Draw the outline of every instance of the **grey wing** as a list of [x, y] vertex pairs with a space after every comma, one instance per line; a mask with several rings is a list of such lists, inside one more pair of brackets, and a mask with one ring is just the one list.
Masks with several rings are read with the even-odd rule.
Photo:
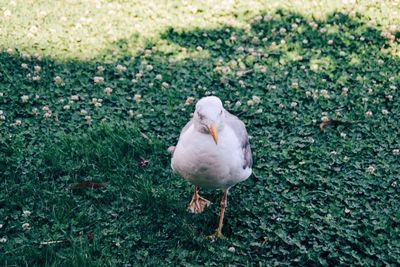
[[233, 115], [227, 111], [225, 111], [226, 115], [226, 122], [233, 130], [240, 141], [244, 157], [243, 169], [250, 168], [252, 167], [253, 162], [250, 144], [248, 134], [244, 124], [239, 118]]

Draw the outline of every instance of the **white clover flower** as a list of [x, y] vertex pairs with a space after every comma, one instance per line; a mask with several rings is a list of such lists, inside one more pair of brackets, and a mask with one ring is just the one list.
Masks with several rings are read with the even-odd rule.
[[201, 46], [197, 46], [196, 49], [198, 51], [202, 51], [203, 49]]
[[334, 41], [330, 39], [329, 41], [328, 39], [328, 45], [333, 45]]
[[7, 10], [4, 11], [3, 14], [5, 17], [11, 17], [12, 13], [11, 11], [7, 9]]
[[291, 83], [291, 88], [296, 89], [299, 87], [298, 82], [294, 81]]
[[296, 23], [292, 23], [294, 24], [291, 24], [292, 31], [294, 31], [298, 28], [298, 24]]
[[384, 115], [390, 114], [388, 113], [390, 112], [386, 109], [384, 109], [380, 112]]
[[126, 71], [128, 69], [126, 67], [120, 64], [119, 63], [116, 67], [117, 72], [121, 74], [122, 73]]
[[134, 111], [132, 110], [130, 110], [127, 112], [129, 117], [133, 117], [134, 115]]
[[327, 116], [322, 116], [321, 119], [322, 122], [326, 122], [329, 121], [329, 117]]
[[371, 174], [375, 172], [375, 170], [376, 170], [374, 166], [370, 165], [372, 166], [370, 166], [366, 169], [367, 173]]
[[0, 243], [6, 243], [7, 242], [7, 238], [6, 237], [2, 237], [1, 239], [0, 237]]
[[26, 63], [22, 63], [21, 66], [21, 68], [26, 69], [28, 68], [28, 65]]
[[229, 247], [228, 250], [229, 252], [234, 253], [236, 252], [234, 251], [236, 251], [234, 247]]
[[32, 80], [35, 81], [40, 81], [40, 76], [33, 76]]
[[132, 79], [131, 81], [133, 84], [137, 83], [137, 80], [136, 79]]
[[140, 70], [135, 76], [136, 79], [139, 80], [142, 78], [143, 74]]
[[185, 102], [185, 105], [191, 105], [195, 99], [194, 97], [188, 97]]
[[347, 96], [348, 94], [348, 89], [349, 88], [346, 87], [342, 88], [342, 94], [343, 96]]
[[35, 65], [34, 68], [34, 73], [37, 74], [41, 71], [41, 67], [37, 65]]
[[70, 100], [77, 101], [81, 98], [80, 97], [79, 95], [71, 95], [70, 98]]
[[57, 85], [61, 85], [63, 82], [62, 78], [60, 76], [56, 76], [54, 79], [54, 83]]
[[22, 213], [22, 217], [26, 217], [25, 218], [30, 216], [31, 214], [31, 212], [27, 210], [24, 210]]
[[107, 87], [103, 90], [103, 93], [108, 96], [110, 96], [113, 90], [111, 89], [113, 88]]
[[0, 97], [3, 97], [4, 95], [4, 93], [2, 92], [0, 92]]
[[36, 116], [37, 114], [38, 116], [39, 110], [37, 108], [33, 108], [32, 110], [32, 114]]
[[50, 110], [48, 106], [43, 106], [42, 109], [44, 111], [49, 111]]
[[259, 104], [261, 101], [260, 97], [254, 95], [253, 94], [252, 99], [255, 104]]
[[22, 123], [22, 121], [18, 119], [16, 119], [14, 125], [15, 126], [20, 126]]
[[23, 223], [22, 225], [22, 229], [25, 231], [29, 230], [30, 228], [30, 224], [28, 223]]
[[307, 39], [303, 39], [302, 43], [304, 44], [308, 44], [308, 40]]
[[25, 95], [21, 96], [21, 99], [23, 103], [27, 103], [29, 100], [29, 96], [28, 95]]
[[8, 48], [6, 51], [7, 53], [11, 55], [14, 51], [12, 48]]
[[80, 111], [80, 115], [86, 115], [88, 112], [86, 110], [82, 109]]
[[235, 107], [240, 107], [241, 106], [241, 102], [239, 101], [238, 100], [235, 104]]
[[105, 68], [102, 66], [98, 66], [97, 68], [97, 72], [101, 74], [104, 72]]
[[161, 74], [157, 74], [155, 78], [157, 80], [161, 81], [162, 79], [162, 75]]
[[63, 109], [66, 110], [70, 110], [71, 106], [69, 105], [64, 105]]
[[102, 106], [102, 103], [98, 102], [97, 102], [93, 104], [95, 105], [94, 106], [97, 108]]
[[134, 97], [134, 99], [137, 103], [141, 101], [142, 96], [139, 94], [135, 94]]
[[286, 33], [286, 29], [282, 27], [279, 29], [279, 33], [282, 35]]
[[306, 95], [307, 97], [311, 97], [312, 95], [313, 94], [309, 91], [306, 91]]
[[351, 213], [351, 210], [347, 208], [345, 208], [345, 213], [347, 214]]
[[372, 111], [367, 111], [365, 114], [366, 117], [372, 117], [373, 115]]
[[346, 138], [347, 134], [345, 133], [340, 133], [341, 138]]
[[396, 187], [397, 185], [397, 181], [393, 181], [391, 185], [392, 187]]
[[284, 109], [285, 107], [286, 106], [282, 103], [280, 103], [279, 106], [279, 108]]
[[393, 149], [392, 153], [395, 157], [396, 156], [400, 155], [400, 149]]
[[86, 115], [85, 118], [87, 124], [91, 124], [92, 122], [92, 117], [88, 115]]
[[254, 105], [254, 101], [252, 100], [248, 100], [247, 103], [248, 106], [253, 106]]
[[164, 82], [163, 81], [162, 86], [164, 89], [168, 89], [170, 85], [166, 82]]
[[45, 120], [49, 119], [52, 115], [51, 111], [47, 111], [49, 112], [46, 112], [43, 116]]
[[380, 65], [383, 65], [384, 63], [385, 62], [381, 59], [380, 59], [376, 62]]
[[323, 89], [324, 90], [320, 90], [320, 95], [326, 98], [327, 97], [329, 97], [329, 92], [327, 90]]
[[263, 109], [259, 108], [261, 109], [258, 109], [254, 112], [257, 114], [259, 114], [263, 112]]
[[297, 107], [298, 103], [294, 101], [292, 102], [291, 103], [291, 107], [293, 108]]
[[104, 82], [104, 77], [99, 76], [95, 76], [94, 79], [94, 83], [97, 84], [103, 84]]
[[154, 67], [151, 65], [147, 65], [146, 68], [147, 71], [152, 71]]

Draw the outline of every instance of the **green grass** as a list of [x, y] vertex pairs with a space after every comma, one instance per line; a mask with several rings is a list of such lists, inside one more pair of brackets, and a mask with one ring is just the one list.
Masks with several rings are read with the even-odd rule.
[[[315, 4], [311, 1], [250, 1], [243, 4], [227, 1], [220, 5], [213, 1], [203, 2], [153, 1], [64, 1], [0, 1], [0, 193], [0, 264], [6, 266], [59, 266], [182, 265], [187, 266], [210, 265], [303, 265], [400, 265], [399, 155], [400, 83], [399, 6], [395, 1], [350, 3], [331, 1]], [[176, 143], [180, 131], [195, 107], [184, 103], [188, 97], [200, 98], [214, 93], [223, 100], [227, 109], [238, 115], [247, 125], [254, 155], [254, 176], [233, 188], [229, 196], [224, 231], [226, 238], [211, 242], [206, 238], [216, 228], [221, 192], [203, 190], [202, 194], [215, 203], [202, 214], [195, 215], [185, 212], [191, 196], [191, 185], [171, 172], [167, 148]], [[98, 188], [78, 187], [80, 182], [95, 182], [105, 186]], [[321, 130], [320, 122], [327, 119], [332, 122]], [[104, 77], [104, 83], [94, 83], [94, 77]], [[250, 100], [257, 95], [262, 101], [257, 104]], [[39, 29], [27, 35], [33, 24]], [[107, 87], [113, 90], [108, 96], [104, 91]], [[24, 211], [31, 211], [30, 216], [22, 216]], [[42, 244], [46, 241], [62, 241], [51, 244]], [[29, 229], [23, 229], [23, 223], [29, 223]]]

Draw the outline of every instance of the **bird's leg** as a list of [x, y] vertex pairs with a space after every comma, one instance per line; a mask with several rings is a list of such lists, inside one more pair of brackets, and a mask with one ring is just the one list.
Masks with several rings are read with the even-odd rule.
[[203, 212], [205, 207], [207, 207], [212, 203], [198, 194], [199, 190], [197, 186], [194, 186], [194, 194], [191, 201], [188, 206], [188, 210], [193, 213], [201, 213]]
[[222, 235], [222, 229], [224, 217], [225, 209], [227, 206], [227, 197], [228, 189], [225, 189], [224, 192], [223, 196], [221, 200], [220, 207], [221, 207], [220, 211], [220, 215], [218, 227], [215, 235], [217, 236], [215, 237], [221, 237]]

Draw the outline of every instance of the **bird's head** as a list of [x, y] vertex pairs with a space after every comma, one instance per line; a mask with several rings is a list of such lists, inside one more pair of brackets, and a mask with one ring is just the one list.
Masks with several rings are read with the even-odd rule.
[[213, 96], [208, 96], [210, 97], [205, 97], [199, 100], [196, 105], [196, 109], [194, 113], [194, 125], [197, 130], [204, 133], [210, 134], [217, 145], [218, 141], [218, 132], [222, 130], [224, 126], [225, 110], [223, 107], [221, 100], [217, 97]]

